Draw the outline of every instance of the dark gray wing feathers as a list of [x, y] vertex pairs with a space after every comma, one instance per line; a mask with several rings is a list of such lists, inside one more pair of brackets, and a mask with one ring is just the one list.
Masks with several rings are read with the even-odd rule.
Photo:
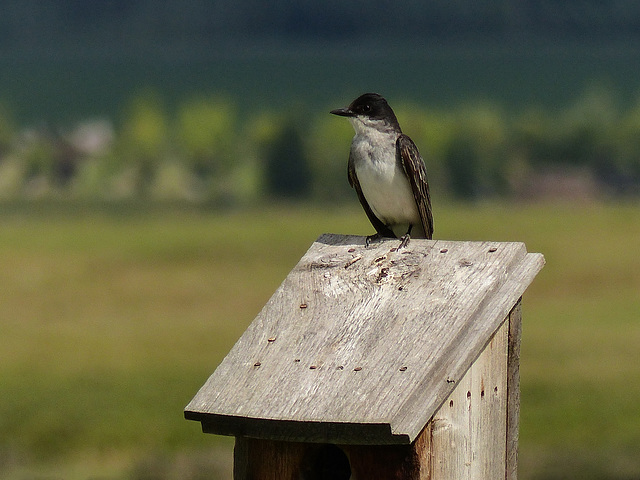
[[404, 171], [410, 183], [421, 221], [425, 234], [425, 238], [431, 239], [433, 234], [433, 220], [431, 206], [430, 196], [425, 164], [415, 144], [407, 135], [401, 134], [396, 143], [396, 151]]

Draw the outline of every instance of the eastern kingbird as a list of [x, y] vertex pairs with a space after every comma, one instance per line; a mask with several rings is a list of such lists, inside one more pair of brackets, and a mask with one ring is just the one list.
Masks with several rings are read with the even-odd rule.
[[348, 179], [350, 184], [356, 191], [360, 202], [377, 233], [367, 237], [367, 246], [371, 240], [383, 237], [401, 238], [401, 247], [406, 246], [411, 237], [432, 239], [433, 223], [429, 190], [424, 162], [414, 142], [402, 132], [394, 112], [383, 97], [374, 93], [366, 93], [354, 100], [348, 107], [334, 110], [329, 113], [341, 116], [348, 117], [356, 133], [352, 140], [348, 164]]

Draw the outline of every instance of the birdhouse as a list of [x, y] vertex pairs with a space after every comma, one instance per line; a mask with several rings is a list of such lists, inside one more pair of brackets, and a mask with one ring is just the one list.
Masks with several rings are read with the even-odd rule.
[[201, 422], [204, 433], [235, 436], [234, 475], [235, 480], [398, 479], [516, 479], [519, 406], [519, 358], [521, 323], [520, 297], [544, 264], [543, 255], [528, 252], [521, 242], [470, 242], [412, 239], [407, 247], [396, 249], [400, 241], [388, 238], [365, 247], [364, 236], [323, 235], [311, 246], [184, 411], [187, 419]]

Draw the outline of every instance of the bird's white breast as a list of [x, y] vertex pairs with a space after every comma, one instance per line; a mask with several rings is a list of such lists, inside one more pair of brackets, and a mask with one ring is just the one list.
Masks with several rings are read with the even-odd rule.
[[359, 160], [355, 162], [354, 167], [363, 193], [368, 203], [375, 215], [388, 225], [412, 224], [420, 224], [420, 218], [410, 184], [404, 172], [396, 159], [396, 146], [397, 134], [392, 136], [388, 133], [369, 130], [366, 136], [360, 133], [355, 136], [352, 143], [352, 155]]

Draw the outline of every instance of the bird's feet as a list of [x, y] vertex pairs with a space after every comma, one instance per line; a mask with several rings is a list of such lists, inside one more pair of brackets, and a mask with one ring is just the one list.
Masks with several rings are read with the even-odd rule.
[[403, 248], [407, 246], [409, 244], [410, 240], [410, 235], [411, 234], [407, 233], [401, 237], [400, 240], [400, 245], [398, 246], [398, 250]]
[[365, 242], [365, 248], [370, 247], [368, 246], [372, 243], [370, 242], [376, 241], [382, 238], [383, 236], [379, 233], [375, 233], [377, 234], [370, 235], [366, 237]]

